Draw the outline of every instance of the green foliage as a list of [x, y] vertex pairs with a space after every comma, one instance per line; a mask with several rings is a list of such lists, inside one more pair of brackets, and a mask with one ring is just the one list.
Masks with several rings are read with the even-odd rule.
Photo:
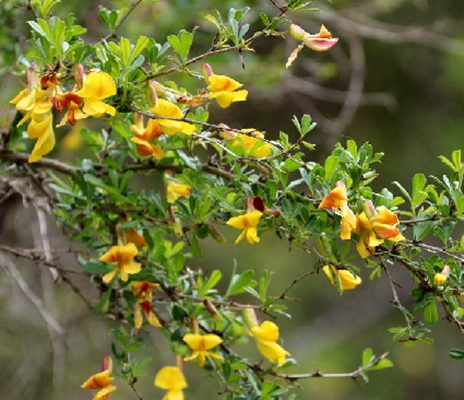
[[[278, 362], [262, 349], [281, 350], [275, 330], [261, 339], [253, 330], [258, 323], [245, 313], [256, 310], [273, 317], [292, 316], [286, 293], [301, 280], [329, 265], [328, 277], [340, 294], [361, 284], [354, 278], [365, 267], [371, 270], [370, 280], [386, 275], [391, 287], [394, 305], [404, 320], [405, 326], [392, 327], [393, 340], [411, 345], [417, 342], [432, 343], [429, 330], [440, 321], [439, 304], [447, 318], [462, 330], [463, 263], [464, 237], [455, 237], [464, 215], [463, 168], [461, 150], [452, 153], [451, 158], [439, 157], [452, 172], [440, 178], [419, 173], [412, 177], [411, 191], [398, 181], [393, 182], [396, 192], [372, 184], [378, 175], [374, 167], [382, 161], [383, 153], [376, 153], [370, 143], [357, 144], [353, 139], [337, 145], [321, 163], [312, 161], [305, 152], [315, 146], [306, 140], [317, 124], [307, 114], [292, 117], [297, 134], [295, 141], [289, 132], [273, 132], [266, 137], [257, 129], [235, 129], [214, 120], [208, 109], [215, 98], [223, 109], [244, 98], [242, 85], [199, 63], [226, 52], [252, 52], [253, 41], [262, 36], [283, 36], [290, 23], [286, 10], [312, 12], [311, 1], [288, 1], [274, 13], [258, 13], [264, 27], [250, 35], [250, 8], [230, 9], [226, 16], [215, 10], [204, 18], [216, 28], [209, 49], [197, 55], [196, 41], [202, 28], [182, 29], [164, 38], [118, 36], [118, 30], [138, 3], [116, 10], [100, 9], [99, 16], [111, 34], [94, 42], [84, 41], [85, 28], [75, 24], [74, 16], [50, 16], [57, 0], [30, 3], [38, 17], [28, 22], [32, 36], [22, 64], [28, 68], [29, 85], [15, 106], [26, 115], [28, 138], [36, 138], [39, 150], [53, 133], [53, 114], [67, 112], [70, 124], [77, 115], [88, 125], [79, 131], [88, 155], [72, 164], [39, 157], [36, 166], [46, 170], [53, 212], [63, 230], [83, 249], [78, 264], [100, 293], [93, 311], [118, 321], [118, 327], [111, 330], [113, 340], [112, 351], [122, 377], [133, 387], [139, 377], [143, 377], [151, 358], [135, 359], [133, 355], [145, 345], [143, 331], [154, 324], [149, 312], [159, 314], [161, 332], [175, 359], [183, 358], [191, 351], [183, 340], [187, 333], [218, 336], [221, 342], [215, 350], [221, 359], [208, 358], [206, 368], [223, 386], [225, 399], [295, 399], [292, 384], [303, 376], [282, 373], [282, 369], [295, 365], [295, 360], [278, 357]], [[200, 257], [209, 238], [221, 244], [226, 241], [222, 231], [235, 229], [239, 239], [259, 247], [259, 237], [273, 235], [288, 242], [289, 247], [313, 255], [313, 263], [301, 278], [292, 278], [283, 293], [276, 293], [273, 285], [274, 271], [245, 269], [234, 261], [231, 273], [190, 268], [190, 259]], [[414, 306], [409, 309], [400, 303], [391, 274], [392, 265], [406, 269], [413, 283]], [[12, 170], [14, 162], [23, 162], [28, 157], [17, 152], [30, 142], [14, 125], [8, 149], [0, 149], [1, 165]], [[367, 380], [367, 372], [393, 367], [386, 355], [374, 356], [370, 347], [363, 352], [360, 368], [342, 376]], [[234, 350], [235, 343], [248, 340], [251, 332], [263, 357], [277, 365], [256, 364]], [[212, 74], [227, 82], [218, 89], [211, 89]], [[88, 89], [91, 73], [98, 74], [98, 85]], [[449, 355], [456, 359], [464, 358], [461, 350], [453, 349]], [[151, 287], [149, 293], [136, 288], [141, 282]], [[142, 311], [149, 323], [136, 325]], [[50, 129], [35, 132], [49, 120]], [[436, 279], [437, 274], [446, 274], [444, 283]], [[87, 124], [92, 116], [100, 122]], [[303, 377], [319, 377], [316, 372]]]

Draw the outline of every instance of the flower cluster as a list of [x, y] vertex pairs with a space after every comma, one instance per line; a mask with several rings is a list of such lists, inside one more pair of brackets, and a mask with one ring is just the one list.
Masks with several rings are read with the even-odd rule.
[[55, 74], [43, 75], [39, 81], [34, 69], [30, 68], [28, 72], [28, 87], [20, 92], [11, 102], [17, 109], [25, 114], [17, 126], [23, 125], [26, 121], [30, 120], [27, 130], [29, 139], [38, 139], [29, 157], [29, 163], [36, 162], [43, 156], [52, 151], [56, 143], [53, 126], [53, 107], [60, 113], [64, 112], [64, 116], [58, 126], [62, 126], [68, 121], [72, 126], [79, 120], [84, 119], [90, 116], [98, 118], [106, 114], [114, 116], [116, 112], [115, 108], [101, 101], [116, 94], [116, 88], [113, 78], [105, 72], [90, 72], [87, 76], [83, 73], [82, 68], [77, 68], [81, 73], [80, 77], [81, 89], [68, 92], [63, 92], [59, 84], [59, 77]]
[[359, 214], [355, 214], [350, 208], [348, 204], [347, 190], [343, 182], [337, 182], [336, 187], [323, 199], [319, 205], [318, 209], [331, 209], [341, 216], [341, 231], [340, 236], [342, 240], [350, 240], [352, 232], [358, 234], [360, 238], [357, 245], [358, 252], [362, 258], [366, 258], [371, 255], [375, 248], [380, 245], [386, 240], [397, 242], [405, 239], [398, 228], [399, 222], [397, 215], [383, 206], [375, 208], [371, 201], [365, 201], [365, 210]]
[[[348, 201], [347, 190], [343, 182], [340, 181], [336, 183], [336, 187], [325, 196], [317, 208], [322, 209], [327, 209], [332, 210], [341, 217], [341, 223], [340, 238], [343, 240], [350, 240], [353, 233], [357, 234], [359, 238], [356, 248], [362, 258], [367, 258], [374, 252], [376, 247], [382, 244], [386, 240], [397, 242], [405, 239], [398, 228], [399, 222], [397, 215], [383, 206], [375, 208], [371, 201], [365, 201], [364, 206], [365, 209], [359, 214], [355, 214], [349, 206]], [[339, 282], [342, 289], [353, 289], [362, 282], [361, 278], [344, 269], [338, 269], [332, 266], [326, 265], [322, 269], [334, 285], [338, 285], [337, 281]]]

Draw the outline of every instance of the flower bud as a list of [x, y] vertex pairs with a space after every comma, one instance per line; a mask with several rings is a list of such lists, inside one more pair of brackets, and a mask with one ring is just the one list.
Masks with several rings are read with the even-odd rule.
[[212, 223], [207, 223], [207, 225], [209, 229], [210, 235], [216, 242], [221, 243], [225, 243], [226, 239]]
[[149, 81], [147, 86], [146, 89], [146, 97], [150, 108], [156, 106], [156, 105], [158, 98], [158, 93], [164, 93], [164, 89], [162, 90], [160, 89], [165, 87], [162, 85], [155, 81]]
[[302, 29], [299, 25], [293, 24], [291, 24], [289, 28], [289, 34], [295, 39], [299, 41], [303, 41], [304, 38], [308, 33]]
[[255, 311], [253, 308], [244, 308], [243, 311], [243, 315], [245, 322], [247, 326], [250, 330], [254, 327], [257, 327], [259, 324]]
[[448, 278], [450, 273], [450, 269], [449, 265], [445, 264], [441, 272], [434, 275], [434, 281], [437, 286], [441, 286], [445, 284]]
[[110, 355], [106, 355], [103, 357], [102, 366], [102, 371], [103, 371], [107, 370], [112, 371], [113, 364], [112, 359]]
[[206, 309], [211, 316], [213, 316], [216, 321], [221, 322], [223, 321], [223, 319], [219, 312], [212, 302], [208, 299], [205, 299], [203, 302], [205, 306]]
[[80, 90], [83, 86], [84, 81], [85, 73], [84, 67], [80, 64], [76, 65], [73, 72], [75, 81], [78, 86], [78, 87]]
[[30, 66], [32, 67], [28, 67], [26, 73], [27, 83], [29, 87], [36, 87], [37, 85], [38, 80], [37, 73], [37, 67], [34, 65]]
[[231, 128], [229, 126], [223, 123], [221, 123], [217, 125], [224, 129], [224, 130], [219, 132], [219, 136], [226, 140], [235, 140], [237, 136], [237, 133], [233, 131], [229, 130]]
[[202, 65], [203, 74], [204, 74], [206, 80], [208, 81], [208, 77], [212, 76], [214, 74], [212, 68], [210, 64], [206, 63]]

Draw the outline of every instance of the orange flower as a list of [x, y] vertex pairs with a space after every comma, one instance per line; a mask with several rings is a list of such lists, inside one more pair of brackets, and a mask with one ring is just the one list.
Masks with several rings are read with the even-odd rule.
[[158, 123], [154, 120], [150, 118], [145, 128], [143, 121], [143, 116], [140, 114], [136, 114], [134, 122], [129, 129], [134, 133], [135, 137], [130, 140], [136, 144], [138, 154], [142, 156], [153, 156], [155, 159], [160, 160], [164, 157], [164, 153], [160, 147], [151, 143], [150, 140], [154, 140], [163, 134], [163, 133]]
[[389, 210], [385, 206], [381, 206], [375, 209], [371, 201], [366, 201], [366, 212], [363, 212], [357, 216], [358, 224], [356, 233], [360, 233], [361, 237], [357, 245], [357, 249], [362, 258], [366, 258], [370, 256], [373, 251], [375, 251], [375, 247], [380, 245], [386, 240], [397, 242], [405, 239], [403, 235], [402, 235], [397, 227], [399, 220], [396, 214]]
[[113, 279], [115, 275], [119, 273], [122, 281], [125, 282], [128, 280], [128, 275], [139, 273], [141, 269], [141, 263], [132, 262], [131, 260], [137, 255], [138, 251], [134, 243], [129, 243], [123, 246], [114, 246], [98, 260], [111, 263], [116, 263], [116, 266], [114, 270], [108, 273], [103, 276], [103, 282], [108, 283]]
[[351, 232], [357, 230], [357, 220], [355, 215], [348, 205], [348, 200], [346, 187], [342, 181], [336, 182], [336, 187], [323, 199], [317, 209], [331, 209], [336, 211], [341, 217], [341, 231], [340, 236], [342, 240], [347, 240], [351, 239]]
[[160, 285], [146, 281], [141, 281], [133, 283], [132, 289], [137, 302], [134, 308], [134, 326], [137, 330], [141, 327], [143, 322], [142, 311], [143, 310], [146, 319], [150, 325], [157, 327], [161, 327], [161, 323], [156, 315], [152, 310], [153, 296], [153, 291]]
[[118, 388], [112, 384], [114, 377], [112, 377], [112, 361], [110, 355], [105, 355], [103, 362], [103, 371], [99, 373], [93, 375], [82, 384], [80, 388], [87, 389], [99, 389], [92, 400], [109, 400], [112, 392], [114, 392]]

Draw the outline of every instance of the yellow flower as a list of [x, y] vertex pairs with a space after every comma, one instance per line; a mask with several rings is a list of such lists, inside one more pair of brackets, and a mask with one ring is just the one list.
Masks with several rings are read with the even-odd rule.
[[367, 206], [369, 207], [369, 216], [364, 212], [357, 216], [358, 224], [356, 233], [360, 233], [361, 237], [357, 245], [357, 249], [362, 258], [366, 258], [370, 256], [371, 252], [375, 251], [375, 247], [383, 243], [385, 239], [395, 242], [404, 240], [404, 236], [402, 235], [397, 227], [399, 220], [396, 214], [389, 210], [385, 206], [381, 206], [374, 210], [371, 202], [367, 202]]
[[102, 100], [107, 98], [116, 94], [116, 86], [112, 77], [106, 72], [101, 71], [99, 72], [90, 72], [84, 79], [82, 88], [74, 94], [84, 99], [83, 113], [97, 118], [107, 114], [114, 116], [117, 110], [113, 107], [103, 102]]
[[52, 151], [55, 145], [55, 138], [53, 129], [52, 96], [53, 87], [48, 90], [43, 90], [35, 88], [30, 88], [22, 90], [10, 103], [15, 104], [17, 110], [25, 112], [25, 114], [17, 126], [20, 126], [29, 119], [31, 119], [27, 129], [29, 139], [38, 139], [30, 155], [28, 162], [32, 163], [37, 161], [43, 156]]
[[236, 89], [244, 86], [231, 78], [224, 75], [214, 75], [209, 76], [208, 79], [209, 86], [206, 88], [212, 92], [208, 94], [208, 98], [212, 99], [216, 99], [217, 103], [221, 108], [225, 108], [229, 107], [232, 102], [246, 101], [248, 95], [248, 91], [242, 90], [237, 91]]
[[329, 209], [336, 210], [341, 217], [341, 231], [340, 236], [342, 240], [347, 240], [351, 239], [351, 232], [357, 230], [357, 219], [355, 215], [348, 205], [348, 200], [346, 188], [343, 182], [339, 181], [334, 189], [330, 191], [328, 195], [323, 199], [317, 209]]
[[260, 240], [257, 234], [257, 228], [260, 219], [263, 213], [257, 210], [254, 210], [243, 215], [231, 218], [227, 221], [227, 225], [231, 226], [238, 229], [243, 229], [243, 231], [236, 240], [235, 244], [239, 243], [246, 235], [247, 241], [251, 244], [258, 243]]
[[445, 274], [441, 273], [436, 273], [434, 276], [434, 281], [437, 286], [441, 286], [445, 284], [448, 278]]
[[204, 365], [206, 360], [206, 356], [210, 356], [217, 359], [222, 360], [223, 358], [221, 355], [210, 352], [209, 350], [217, 346], [222, 343], [222, 339], [218, 336], [213, 334], [199, 335], [201, 334], [186, 334], [183, 339], [187, 344], [193, 351], [193, 353], [191, 356], [184, 358], [185, 361], [189, 361], [198, 357], [199, 359], [199, 364], [202, 368]]
[[178, 198], [183, 197], [187, 197], [189, 196], [191, 191], [191, 187], [188, 185], [175, 182], [169, 182], [167, 186], [167, 201], [170, 203], [174, 203]]
[[183, 389], [187, 388], [187, 384], [184, 375], [181, 370], [177, 367], [171, 366], [164, 367], [156, 374], [154, 382], [155, 386], [168, 391], [162, 400], [184, 400]]
[[98, 391], [94, 396], [93, 400], [107, 400], [110, 398], [110, 394], [116, 390], [117, 390], [117, 386], [111, 385], [115, 378], [111, 376], [111, 371], [108, 369], [93, 375], [81, 385], [81, 388], [86, 389], [98, 389]]
[[355, 275], [347, 270], [339, 270], [334, 267], [329, 265], [325, 265], [322, 269], [327, 276], [330, 280], [333, 285], [337, 286], [337, 280], [336, 276], [337, 276], [341, 286], [343, 290], [350, 290], [355, 288], [362, 283], [361, 277]]
[[131, 261], [138, 253], [137, 249], [134, 243], [129, 243], [123, 246], [114, 246], [98, 260], [111, 263], [117, 263], [117, 264], [114, 270], [108, 273], [103, 276], [103, 282], [108, 283], [112, 280], [117, 273], [119, 273], [122, 281], [125, 282], [128, 280], [128, 275], [137, 273], [141, 271], [141, 263], [131, 262]]
[[286, 357], [291, 354], [276, 343], [279, 338], [279, 328], [273, 322], [265, 321], [259, 326], [255, 326], [251, 327], [251, 333], [256, 342], [259, 352], [267, 359], [271, 362], [277, 364], [284, 364], [286, 361]]
[[139, 281], [141, 282], [136, 282], [132, 285], [132, 289], [137, 302], [134, 308], [134, 328], [139, 329], [142, 325], [143, 321], [142, 312], [143, 311], [147, 320], [150, 325], [157, 327], [161, 327], [161, 323], [156, 315], [152, 310], [153, 295], [152, 293], [158, 286], [157, 284], [146, 281]]
[[[159, 118], [156, 119], [163, 132], [169, 135], [174, 135], [180, 132], [190, 135], [195, 131], [195, 125], [181, 121], [170, 120]], [[151, 112], [157, 116], [161, 117], [178, 118], [183, 118], [184, 116], [181, 110], [178, 106], [163, 99], [158, 99], [155, 106], [150, 109]]]
[[237, 149], [241, 149], [242, 153], [247, 156], [259, 158], [267, 157], [271, 155], [273, 146], [269, 143], [259, 139], [265, 136], [260, 132], [253, 129], [244, 129], [241, 131], [248, 132], [252, 132], [256, 137], [244, 134], [238, 134], [236, 140], [232, 143], [232, 147]]

